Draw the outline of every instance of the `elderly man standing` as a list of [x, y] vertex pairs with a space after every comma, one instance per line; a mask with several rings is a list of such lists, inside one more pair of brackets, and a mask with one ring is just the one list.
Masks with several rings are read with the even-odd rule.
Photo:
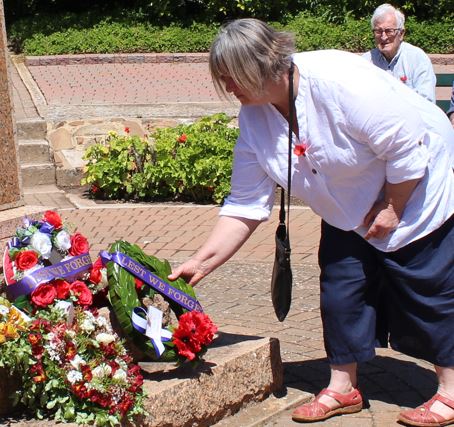
[[367, 59], [383, 70], [387, 71], [400, 80], [409, 87], [413, 89], [419, 94], [432, 102], [435, 102], [435, 93], [436, 79], [431, 62], [429, 58], [422, 49], [403, 41], [405, 30], [404, 26], [405, 18], [402, 12], [389, 4], [381, 4], [375, 11], [371, 19], [371, 24], [376, 46], [377, 47], [362, 55]]

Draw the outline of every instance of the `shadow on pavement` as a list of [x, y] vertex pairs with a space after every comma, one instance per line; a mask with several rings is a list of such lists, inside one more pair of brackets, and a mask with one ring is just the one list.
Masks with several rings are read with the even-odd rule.
[[[384, 356], [376, 356], [373, 360], [359, 365], [359, 385], [365, 398], [403, 407], [416, 407], [433, 396], [437, 389], [437, 379], [434, 371], [414, 361]], [[284, 363], [284, 381], [285, 385], [307, 393], [317, 394], [320, 390], [328, 385], [329, 379], [329, 367], [327, 358], [296, 362], [290, 362]]]

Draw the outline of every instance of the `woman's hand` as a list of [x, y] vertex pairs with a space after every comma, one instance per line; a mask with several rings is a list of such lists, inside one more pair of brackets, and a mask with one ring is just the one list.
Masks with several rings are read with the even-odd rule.
[[384, 201], [380, 201], [375, 203], [364, 219], [364, 225], [369, 228], [364, 238], [367, 240], [374, 238], [383, 239], [389, 235], [391, 231], [395, 230], [399, 224], [400, 218], [392, 205]]
[[414, 179], [395, 184], [386, 182], [384, 186], [384, 200], [376, 202], [365, 217], [363, 223], [367, 227], [369, 228], [364, 238], [367, 240], [374, 238], [382, 239], [387, 237], [391, 232], [397, 228], [405, 208], [406, 204], [410, 197], [414, 189], [421, 179]]
[[172, 272], [168, 277], [169, 280], [173, 281], [180, 277], [184, 279], [188, 283], [193, 286], [195, 285], [209, 273], [208, 263], [195, 259], [189, 259], [189, 260], [177, 267]]

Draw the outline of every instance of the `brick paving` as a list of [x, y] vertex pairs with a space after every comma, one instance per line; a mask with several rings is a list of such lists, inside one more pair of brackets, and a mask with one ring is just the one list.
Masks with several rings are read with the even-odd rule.
[[58, 104], [70, 105], [89, 104], [143, 104], [189, 102], [218, 102], [219, 98], [214, 90], [208, 70], [208, 63], [185, 63], [185, 73], [181, 72], [182, 63], [153, 63], [131, 64], [127, 63], [67, 65], [41, 65], [29, 67], [30, 72], [43, 93], [49, 105]]
[[[323, 347], [322, 327], [320, 322], [317, 247], [320, 230], [318, 217], [302, 205], [291, 210], [292, 258], [295, 279], [294, 283], [292, 307], [287, 319], [281, 323], [276, 320], [272, 310], [269, 288], [274, 247], [274, 232], [277, 222], [276, 208], [270, 221], [262, 225], [232, 259], [201, 282], [197, 287], [198, 298], [223, 331], [247, 335], [273, 336], [279, 338], [285, 369], [285, 387], [303, 392], [315, 393], [326, 384], [329, 374]], [[73, 224], [90, 239], [92, 257], [117, 239], [124, 239], [141, 246], [148, 253], [167, 259], [176, 265], [191, 256], [208, 234], [217, 217], [218, 208], [211, 206], [156, 204], [137, 205], [115, 204], [97, 204], [83, 200], [82, 195], [64, 193], [56, 188], [49, 188], [39, 193], [32, 187], [23, 193], [27, 207], [57, 208], [65, 219]], [[370, 407], [357, 414], [339, 417], [311, 425], [384, 427], [396, 425], [396, 415], [402, 407], [413, 407], [428, 399], [436, 389], [436, 382], [431, 366], [423, 361], [411, 358], [388, 349], [379, 349], [376, 358], [360, 367], [360, 384], [365, 395], [369, 399]], [[89, 64], [78, 64], [77, 72], [64, 67], [47, 79], [54, 79], [47, 87], [42, 76], [41, 88], [48, 102], [61, 102], [63, 109], [77, 97], [77, 102], [115, 102], [114, 90], [135, 103], [143, 93], [131, 89], [136, 82], [144, 91], [157, 80], [157, 71], [134, 72], [135, 81], [125, 80], [126, 76], [110, 80], [110, 88], [102, 86], [104, 80], [116, 72], [99, 64], [89, 69]], [[200, 70], [207, 64], [170, 64], [159, 64], [160, 96], [178, 103], [186, 90], [188, 97], [205, 96], [204, 102], [215, 94]], [[281, 412], [267, 414], [269, 419], [259, 424], [266, 427], [297, 425], [290, 420], [291, 408]], [[27, 96], [14, 81], [19, 76], [12, 74], [17, 119], [33, 113], [25, 108]], [[187, 80], [165, 79], [164, 76], [172, 76], [175, 69]], [[158, 99], [158, 92], [148, 93], [149, 98], [143, 97], [144, 102]], [[250, 419], [244, 426], [256, 425], [254, 419]], [[86, 86], [83, 79], [77, 79], [77, 73], [85, 76]], [[96, 98], [104, 91], [108, 91], [104, 98]], [[74, 78], [67, 80], [71, 72]], [[139, 69], [141, 64], [132, 64]]]

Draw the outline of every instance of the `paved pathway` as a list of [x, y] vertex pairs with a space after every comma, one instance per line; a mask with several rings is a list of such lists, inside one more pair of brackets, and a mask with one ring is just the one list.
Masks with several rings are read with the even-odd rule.
[[[270, 300], [269, 285], [274, 247], [273, 235], [276, 225], [277, 209], [270, 221], [262, 225], [232, 259], [197, 286], [198, 296], [206, 309], [223, 330], [237, 333], [279, 337], [285, 369], [287, 393], [295, 391], [315, 393], [327, 382], [328, 370], [324, 353], [319, 308], [318, 268], [316, 263], [317, 243], [319, 236], [319, 218], [305, 207], [294, 207], [291, 212], [292, 258], [295, 278], [292, 307], [287, 319], [281, 323], [275, 319]], [[26, 189], [24, 197], [28, 208], [38, 205], [58, 209], [66, 221], [72, 223], [90, 239], [92, 256], [117, 239], [123, 238], [144, 248], [146, 252], [169, 260], [174, 264], [181, 262], [191, 255], [205, 239], [217, 217], [217, 207], [188, 205], [126, 204], [98, 204], [86, 199], [79, 193], [66, 193], [51, 186], [39, 192], [35, 188]], [[361, 367], [360, 381], [363, 391], [370, 401], [370, 407], [359, 414], [339, 417], [312, 425], [384, 427], [396, 425], [395, 418], [400, 408], [416, 406], [433, 394], [436, 384], [431, 367], [425, 362], [402, 355], [391, 350], [379, 350], [377, 358]], [[161, 66], [155, 80], [159, 79], [162, 93], [176, 101], [185, 97], [173, 87], [178, 79], [175, 73], [188, 79], [185, 89], [187, 97], [206, 96], [205, 101], [211, 101], [212, 89], [206, 88], [206, 80], [198, 87], [199, 80], [191, 71], [197, 68], [182, 64]], [[79, 91], [88, 94], [88, 89], [82, 89], [84, 79], [68, 79], [69, 72], [64, 68], [52, 75], [51, 84], [39, 83], [47, 98], [52, 91], [64, 109], [72, 101], [68, 91], [57, 95], [60, 86], [73, 86], [74, 97]], [[260, 413], [231, 420], [231, 426], [295, 426], [290, 419], [290, 408], [278, 413], [263, 408]], [[36, 115], [18, 81], [19, 75], [13, 73], [14, 100], [17, 119]], [[91, 97], [105, 91], [115, 92], [115, 79], [106, 87], [102, 86], [104, 77], [113, 74], [98, 63], [90, 88]], [[140, 71], [140, 65], [136, 64], [135, 81], [145, 89], [150, 83], [150, 71]], [[78, 73], [85, 76], [95, 71], [87, 69], [88, 65], [79, 65]], [[133, 90], [130, 101], [137, 99], [132, 94], [143, 95]], [[285, 391], [279, 400], [285, 399]], [[163, 78], [172, 75], [172, 79]]]

